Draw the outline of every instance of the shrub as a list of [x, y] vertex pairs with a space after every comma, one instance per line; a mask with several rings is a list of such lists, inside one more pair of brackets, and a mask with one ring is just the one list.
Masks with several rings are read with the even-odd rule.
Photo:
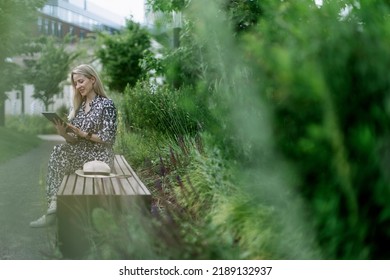
[[145, 130], [162, 134], [176, 140], [179, 136], [188, 135], [195, 135], [198, 130], [198, 124], [201, 120], [197, 119], [188, 112], [182, 104], [186, 97], [191, 93], [191, 89], [173, 90], [167, 86], [161, 86], [154, 88], [147, 82], [138, 83], [136, 87], [126, 89], [122, 109], [124, 113], [124, 122], [126, 126], [136, 131]]
[[56, 132], [54, 125], [43, 116], [27, 115], [23, 115], [19, 116], [6, 116], [6, 123], [7, 127], [12, 128], [18, 131], [28, 133], [35, 135], [42, 134], [55, 134]]

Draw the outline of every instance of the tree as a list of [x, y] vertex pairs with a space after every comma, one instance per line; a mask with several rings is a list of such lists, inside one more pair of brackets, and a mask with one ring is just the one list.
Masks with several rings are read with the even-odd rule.
[[[17, 66], [11, 62], [10, 58], [23, 52], [24, 42], [28, 41], [28, 35], [32, 33], [31, 27], [34, 26], [37, 18], [37, 9], [43, 6], [46, 1], [42, 0], [2, 0], [0, 3], [0, 76], [1, 77], [0, 81], [0, 126], [4, 126], [5, 120], [5, 108], [6, 92], [14, 88], [19, 80], [13, 78], [10, 74], [15, 72]], [[2, 79], [7, 76], [7, 81]]]
[[36, 60], [35, 58], [25, 59], [24, 62], [27, 67], [25, 71], [26, 73], [26, 81], [34, 86], [34, 92], [33, 97], [40, 100], [44, 103], [45, 109], [47, 110], [49, 105], [53, 103], [53, 97], [61, 92], [61, 84], [67, 77], [69, 70], [71, 64], [79, 54], [78, 52], [74, 53], [68, 53], [65, 48], [66, 48], [67, 38], [63, 41], [58, 41], [50, 36], [42, 39], [38, 43], [40, 46], [40, 51], [39, 56]]
[[5, 93], [14, 89], [18, 88], [18, 86], [22, 84], [20, 80], [21, 79], [20, 70], [21, 72], [20, 66], [15, 63], [10, 58], [0, 62], [0, 126], [4, 126], [5, 117], [4, 119], [5, 111], [5, 100], [7, 99], [7, 95]]
[[103, 65], [103, 70], [106, 75], [107, 73], [107, 83], [110, 89], [120, 92], [124, 91], [127, 85], [134, 86], [143, 73], [139, 62], [146, 56], [146, 51], [150, 46], [150, 39], [146, 30], [141, 27], [138, 23], [128, 20], [125, 29], [114, 35], [108, 35], [103, 33], [99, 34], [102, 41], [102, 47], [97, 51], [97, 55], [100, 59]]
[[167, 12], [175, 10], [177, 11], [182, 9], [187, 6], [190, 1], [188, 0], [147, 0], [147, 4], [151, 6], [154, 11], [158, 11]]
[[259, 1], [235, 0], [225, 0], [224, 2], [225, 8], [228, 12], [231, 19], [234, 25], [234, 30], [238, 33], [246, 30], [255, 25], [262, 16], [262, 8]]

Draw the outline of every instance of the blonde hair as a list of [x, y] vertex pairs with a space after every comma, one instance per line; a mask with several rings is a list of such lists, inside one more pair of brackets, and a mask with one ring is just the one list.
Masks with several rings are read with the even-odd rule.
[[96, 94], [107, 98], [103, 85], [99, 76], [95, 69], [91, 66], [86, 64], [81, 64], [73, 69], [71, 72], [71, 82], [73, 90], [73, 101], [72, 99], [73, 106], [69, 114], [68, 119], [71, 120], [75, 117], [76, 113], [80, 107], [82, 102], [82, 97], [81, 95], [77, 93], [76, 87], [73, 80], [73, 77], [75, 74], [79, 74], [84, 76], [89, 79], [94, 78], [95, 78], [95, 82], [93, 86], [93, 90], [94, 90]]

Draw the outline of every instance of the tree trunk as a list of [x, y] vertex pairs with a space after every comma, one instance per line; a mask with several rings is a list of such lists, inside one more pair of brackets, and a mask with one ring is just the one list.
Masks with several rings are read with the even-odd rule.
[[25, 92], [24, 87], [22, 84], [21, 91], [21, 114], [24, 115], [25, 113]]
[[4, 127], [5, 125], [5, 99], [1, 98], [0, 101], [0, 127]]

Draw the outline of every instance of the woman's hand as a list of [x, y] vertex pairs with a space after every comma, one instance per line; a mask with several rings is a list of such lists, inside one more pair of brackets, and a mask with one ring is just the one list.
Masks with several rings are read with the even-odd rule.
[[55, 127], [57, 131], [58, 134], [64, 137], [66, 134], [66, 132], [67, 124], [60, 123], [62, 122], [58, 120], [54, 120]]
[[69, 128], [73, 129], [72, 130], [76, 135], [81, 137], [84, 138], [88, 135], [88, 133], [80, 130], [80, 129], [73, 125], [69, 124], [67, 124]]

